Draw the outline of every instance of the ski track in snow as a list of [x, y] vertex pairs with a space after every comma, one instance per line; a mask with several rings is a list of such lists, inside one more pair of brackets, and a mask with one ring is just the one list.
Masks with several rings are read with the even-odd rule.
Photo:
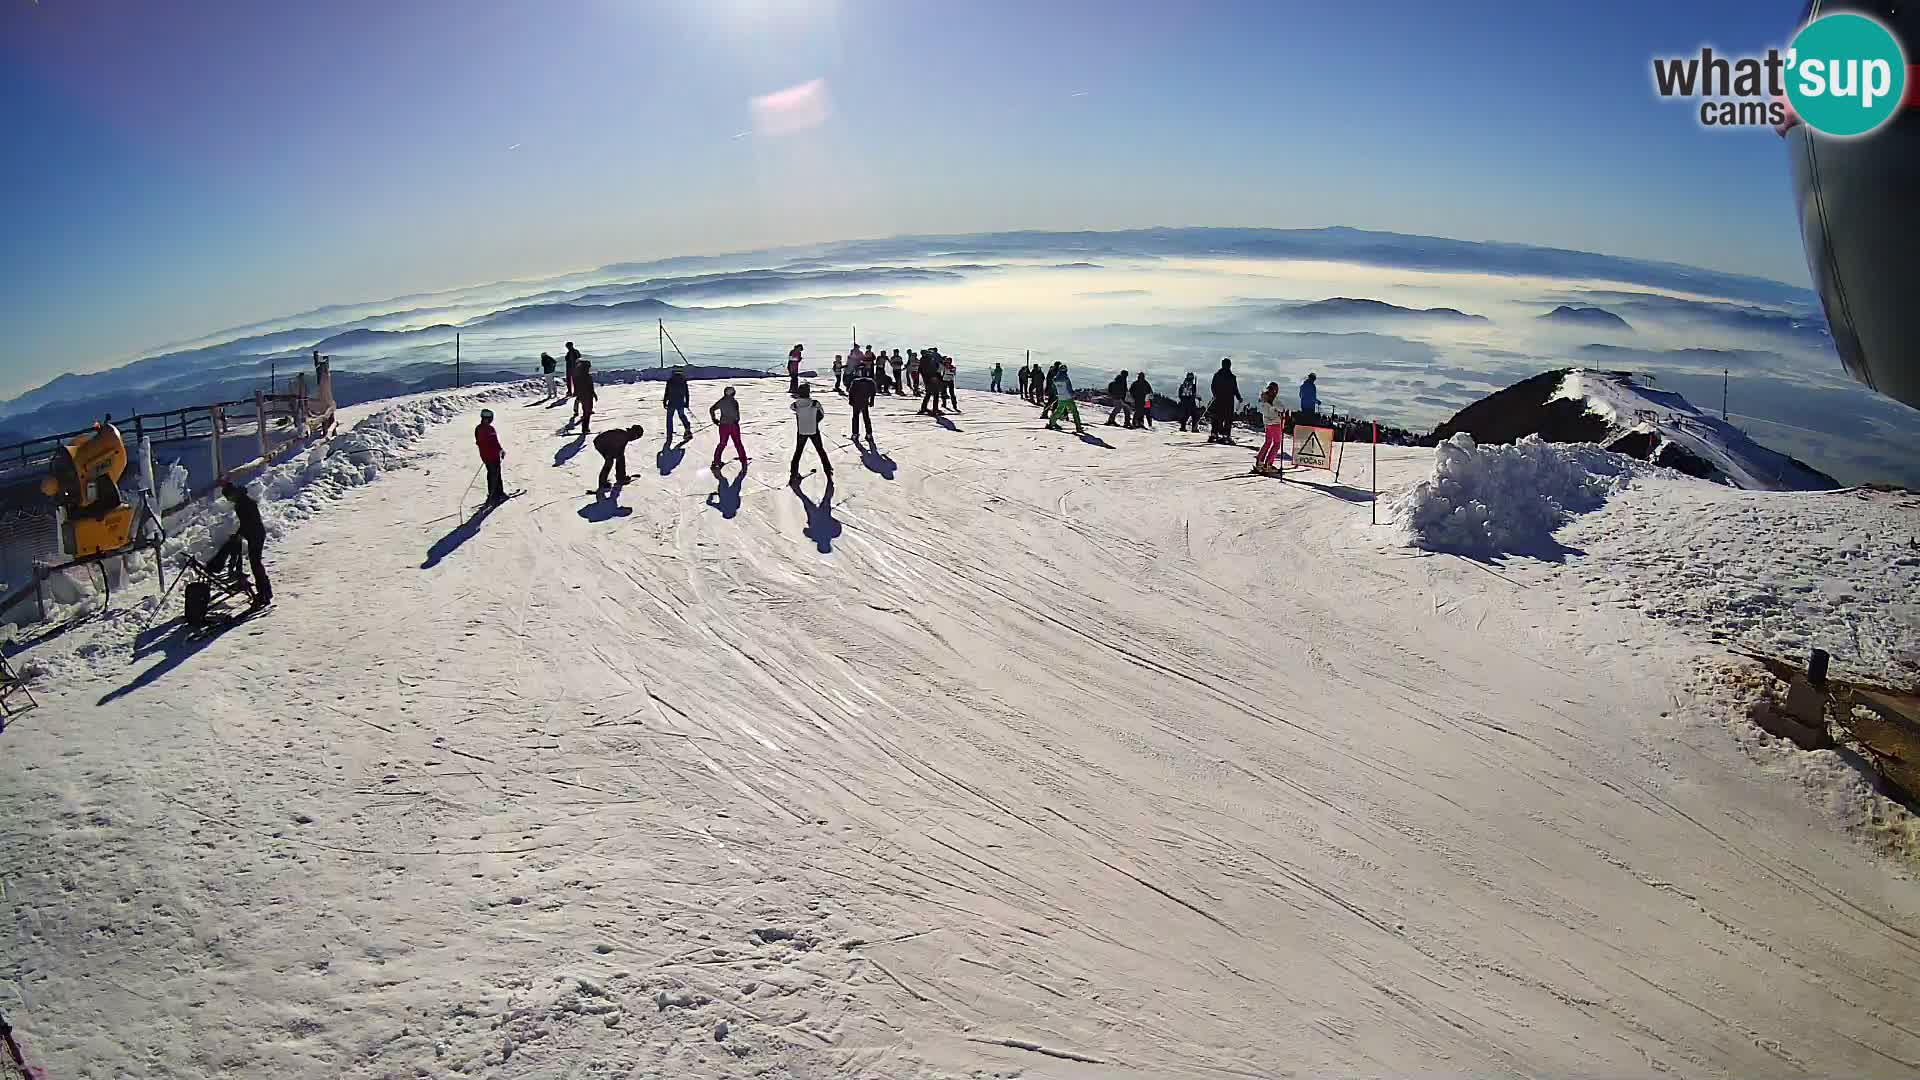
[[[705, 421], [677, 464], [661, 448], [655, 388], [607, 387], [599, 423], [646, 423], [617, 506], [590, 506], [598, 456], [554, 431], [565, 413], [494, 397], [514, 500], [471, 527], [449, 516], [473, 468], [470, 401], [458, 421], [421, 428], [404, 467], [338, 490], [270, 545], [274, 609], [201, 644], [129, 629], [150, 614], [139, 600], [41, 641], [29, 659], [62, 678], [0, 738], [0, 904], [15, 924], [0, 1003], [54, 1077], [719, 1077], [1466, 1075], [1913, 1076], [1920, 1068], [1920, 897], [1909, 872], [1839, 835], [1803, 794], [1754, 770], [1690, 675], [1722, 654], [1677, 622], [1568, 598], [1608, 569], [1409, 556], [1328, 480], [1216, 482], [1252, 456], [1174, 432], [1101, 431], [1111, 449], [1041, 430], [1035, 409], [969, 392], [950, 432], [887, 398], [875, 410], [885, 461], [863, 462], [844, 440], [845, 401], [825, 397], [837, 485], [783, 486], [792, 431], [782, 384], [740, 383], [752, 469], [706, 470], [715, 432]], [[1599, 553], [1607, 515], [1658, 515], [1660, 482], [1637, 485], [1559, 537]], [[1430, 468], [1432, 452], [1382, 448], [1383, 481], [1404, 486]], [[1365, 490], [1364, 459], [1342, 479]], [[695, 384], [696, 413], [719, 388]]]

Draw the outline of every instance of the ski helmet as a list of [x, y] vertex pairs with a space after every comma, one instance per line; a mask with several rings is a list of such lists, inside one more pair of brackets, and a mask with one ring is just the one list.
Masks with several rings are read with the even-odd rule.
[[489, 409], [482, 408], [480, 415], [482, 422], [492, 423], [494, 417], [493, 412]]

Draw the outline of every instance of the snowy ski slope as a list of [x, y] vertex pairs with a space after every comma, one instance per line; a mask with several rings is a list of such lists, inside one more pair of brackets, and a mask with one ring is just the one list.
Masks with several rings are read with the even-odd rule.
[[[847, 446], [844, 402], [827, 397], [836, 486], [784, 487], [791, 423], [783, 385], [740, 383], [752, 468], [708, 472], [713, 430], [661, 457], [657, 386], [608, 387], [600, 422], [647, 424], [617, 503], [588, 495], [598, 455], [557, 429], [566, 411], [495, 395], [513, 501], [471, 527], [474, 401], [453, 421], [429, 426], [372, 482], [338, 485], [274, 539], [275, 608], [205, 643], [184, 642], [138, 607], [92, 618], [34, 645], [26, 661], [61, 677], [0, 739], [0, 905], [13, 924], [0, 1003], [52, 1077], [1067, 1077], [1480, 1076], [1911, 1077], [1920, 1071], [1920, 895], [1909, 869], [1842, 834], [1804, 793], [1754, 769], [1695, 675], [1725, 655], [1685, 620], [1652, 620], [1619, 603], [1570, 603], [1606, 556], [1604, 528], [1563, 564], [1492, 564], [1404, 549], [1392, 528], [1369, 529], [1363, 447], [1334, 483], [1244, 477], [1252, 455], [1173, 430], [1050, 434], [1018, 400], [967, 393], [947, 428], [886, 400], [876, 410], [881, 457]], [[1661, 514], [1673, 477], [1647, 480], [1590, 517]], [[1432, 451], [1381, 448], [1383, 487], [1429, 473]], [[719, 388], [694, 384], [696, 415]]]

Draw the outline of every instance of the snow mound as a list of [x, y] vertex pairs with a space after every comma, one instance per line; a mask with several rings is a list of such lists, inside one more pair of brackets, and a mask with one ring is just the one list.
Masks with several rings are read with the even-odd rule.
[[1625, 373], [1574, 369], [1564, 377], [1558, 390], [1547, 400], [1583, 402], [1591, 414], [1605, 420], [1611, 429], [1610, 445], [1634, 435], [1650, 440], [1645, 460], [1675, 467], [1700, 477], [1750, 490], [1828, 490], [1839, 486], [1832, 478], [1788, 456], [1760, 445], [1738, 428], [1699, 409], [1681, 395], [1637, 383]]
[[1433, 476], [1395, 499], [1395, 516], [1413, 547], [1479, 557], [1515, 554], [1555, 557], [1563, 550], [1552, 536], [1571, 516], [1600, 508], [1614, 492], [1627, 484], [1635, 466], [1631, 459], [1589, 445], [1551, 444], [1531, 435], [1511, 445], [1479, 446], [1466, 433], [1457, 433], [1437, 447]]

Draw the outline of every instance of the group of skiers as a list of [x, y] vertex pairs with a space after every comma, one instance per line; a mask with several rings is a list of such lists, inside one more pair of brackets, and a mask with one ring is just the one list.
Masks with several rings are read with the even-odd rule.
[[[835, 356], [832, 366], [835, 393], [853, 397], [852, 385], [863, 373], [873, 384], [873, 395], [888, 394], [896, 396], [920, 395], [920, 414], [940, 416], [942, 406], [958, 412], [957, 373], [954, 360], [933, 347], [918, 351], [907, 350], [905, 358], [897, 348], [891, 354], [855, 343], [847, 354]], [[798, 394], [801, 346], [797, 344], [789, 355], [790, 393]], [[1000, 368], [996, 364], [994, 376], [996, 391]]]
[[[569, 423], [579, 422], [583, 433], [590, 433], [591, 418], [597, 395], [591, 372], [591, 363], [584, 359], [571, 340], [565, 343], [564, 366], [565, 391], [563, 400], [570, 399], [575, 403]], [[541, 355], [541, 368], [544, 377], [546, 398], [555, 398], [555, 377], [557, 361], [544, 351]]]
[[[941, 418], [943, 406], [957, 410], [954, 361], [934, 348], [889, 354], [855, 344], [848, 354], [834, 357], [834, 392], [847, 397], [851, 414], [850, 437], [857, 446], [864, 431], [868, 446], [875, 446], [871, 409], [880, 394], [904, 395], [909, 389], [921, 395], [919, 414]], [[1061, 420], [1071, 419], [1077, 434], [1085, 434], [1068, 365], [1057, 361], [1044, 370], [1038, 363], [1021, 366], [1016, 376], [1022, 398], [1042, 407], [1048, 430], [1061, 430]], [[795, 345], [788, 355], [788, 367], [796, 441], [790, 465], [790, 483], [800, 483], [799, 465], [809, 444], [813, 447], [829, 480], [834, 472], [820, 432], [827, 411], [800, 376], [804, 345]], [[1266, 438], [1256, 455], [1255, 472], [1274, 472], [1290, 419], [1318, 418], [1317, 376], [1310, 373], [1300, 387], [1300, 414], [1291, 414], [1279, 401], [1280, 385], [1270, 382], [1257, 399]], [[1145, 373], [1122, 371], [1106, 387], [1113, 404], [1107, 425], [1152, 429], [1153, 389]], [[1233, 444], [1232, 425], [1243, 399], [1228, 357], [1210, 381], [1209, 442]], [[600, 432], [593, 445], [603, 459], [597, 490], [629, 482], [625, 449], [646, 433], [640, 424]], [[741, 466], [749, 461], [741, 434], [740, 408], [734, 389], [728, 386], [707, 411], [719, 432], [711, 468], [721, 470], [725, 448], [731, 443]], [[691, 441], [690, 388], [684, 366], [676, 366], [666, 381], [662, 398], [668, 444], [673, 442], [675, 419], [680, 421], [682, 446]], [[575, 403], [583, 434], [588, 433], [595, 396], [590, 365], [568, 341], [566, 351], [566, 393]], [[488, 505], [494, 505], [507, 498], [500, 472], [504, 456], [488, 410], [484, 410], [474, 436], [488, 476]], [[1175, 394], [1181, 430], [1199, 432], [1202, 414], [1196, 374], [1188, 372]], [[555, 360], [543, 352], [541, 359], [551, 398]], [[998, 391], [1004, 369], [996, 363], [991, 374], [990, 387]]]
[[[1203, 414], [1209, 422], [1209, 442], [1233, 445], [1232, 427], [1243, 399], [1229, 358], [1224, 358], [1211, 380], [1209, 405], [1202, 411], [1196, 373], [1187, 372], [1174, 395], [1181, 431], [1199, 432]], [[1275, 472], [1285, 432], [1291, 422], [1319, 423], [1317, 373], [1309, 373], [1299, 388], [1300, 412], [1291, 414], [1279, 400], [1279, 383], [1269, 383], [1259, 396], [1257, 404], [1266, 438], [1256, 456], [1255, 472]], [[1066, 364], [1057, 362], [1043, 371], [1037, 363], [1020, 367], [1017, 377], [1022, 398], [1041, 407], [1049, 429], [1058, 431], [1061, 418], [1072, 417], [1077, 432], [1085, 433], [1073, 400], [1073, 388]], [[1144, 372], [1132, 373], [1123, 369], [1106, 387], [1112, 406], [1106, 425], [1152, 429], [1153, 389]]]
[[[863, 429], [869, 447], [875, 447], [871, 409], [880, 393], [904, 394], [909, 388], [922, 395], [919, 414], [940, 417], [943, 404], [958, 412], [954, 361], [934, 348], [888, 354], [855, 344], [847, 358], [834, 358], [835, 392], [847, 397], [851, 413], [850, 437], [858, 446]], [[206, 566], [207, 571], [238, 576], [243, 552], [252, 566], [256, 604], [268, 603], [272, 595], [262, 558], [265, 534], [257, 503], [241, 488], [228, 482], [221, 490], [234, 509], [240, 526]], [[1288, 422], [1319, 422], [1317, 375], [1310, 372], [1299, 388], [1299, 413], [1292, 414], [1279, 402], [1280, 384], [1270, 382], [1257, 399], [1265, 438], [1256, 456], [1254, 472], [1275, 473]], [[1077, 434], [1085, 434], [1067, 364], [1057, 361], [1044, 371], [1038, 363], [1020, 366], [1016, 377], [1022, 398], [1042, 407], [1048, 430], [1059, 430], [1062, 419], [1072, 419]], [[820, 433], [827, 411], [798, 376], [804, 347], [796, 344], [788, 357], [796, 442], [790, 465], [790, 485], [800, 484], [799, 466], [807, 446], [812, 446], [830, 483], [834, 472]], [[1125, 427], [1151, 429], [1153, 390], [1144, 372], [1121, 371], [1106, 389], [1115, 403], [1106, 424]], [[1210, 384], [1210, 442], [1233, 445], [1232, 424], [1242, 398], [1230, 359], [1223, 359]], [[596, 490], [629, 483], [625, 449], [645, 434], [644, 426], [636, 424], [600, 432], [592, 442], [603, 461]], [[504, 453], [490, 409], [483, 409], [473, 437], [488, 481], [486, 507], [496, 506], [508, 498], [503, 479]], [[742, 467], [749, 462], [742, 439], [740, 408], [734, 388], [728, 386], [707, 410], [719, 433], [711, 468], [720, 472], [726, 447], [731, 444]], [[596, 395], [590, 366], [570, 340], [565, 347], [565, 397], [573, 401], [581, 435], [589, 434]], [[666, 381], [662, 399], [668, 443], [672, 444], [676, 417], [682, 429], [681, 447], [692, 440], [690, 389], [684, 366], [676, 366]], [[1196, 375], [1189, 371], [1175, 394], [1182, 431], [1199, 431], [1201, 414]], [[540, 359], [549, 400], [554, 397], [557, 362], [545, 352]], [[1001, 390], [1002, 366], [994, 365], [989, 387]]]

